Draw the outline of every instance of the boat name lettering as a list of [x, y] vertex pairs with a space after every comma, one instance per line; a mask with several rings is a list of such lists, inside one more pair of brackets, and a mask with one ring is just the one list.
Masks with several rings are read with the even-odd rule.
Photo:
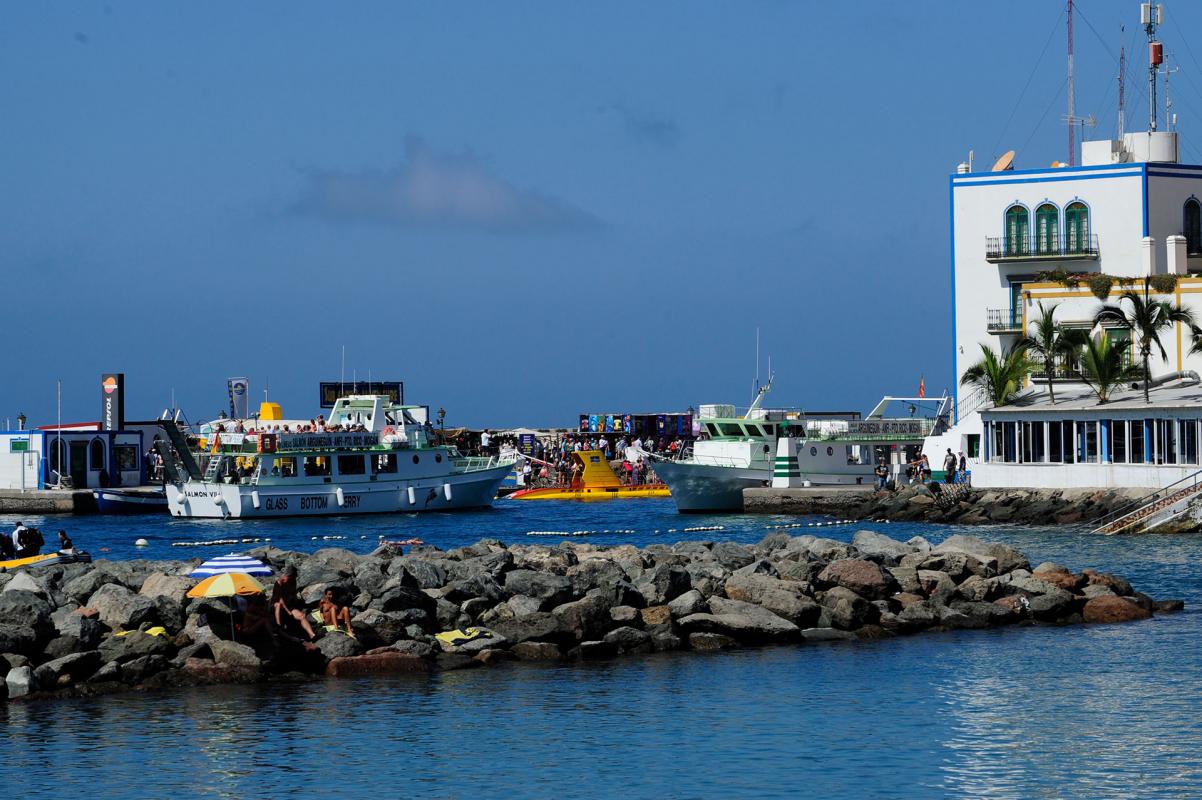
[[300, 498], [300, 510], [317, 510], [327, 508], [329, 499], [328, 496], [318, 495], [316, 496], [304, 496]]
[[288, 497], [267, 497], [265, 500], [265, 506], [266, 510], [273, 511], [271, 510], [279, 511], [288, 509]]
[[361, 496], [357, 495], [346, 495], [344, 498], [344, 508], [356, 508], [360, 506]]
[[378, 444], [379, 438], [377, 433], [360, 432], [359, 433], [307, 434], [285, 434], [280, 436], [279, 443], [280, 449], [291, 450], [320, 449], [336, 449], [370, 447]]
[[210, 491], [189, 489], [183, 493], [188, 497], [217, 497], [219, 493]]
[[893, 420], [887, 421], [875, 420], [848, 421], [848, 435], [884, 435], [923, 436], [923, 420], [914, 420]]

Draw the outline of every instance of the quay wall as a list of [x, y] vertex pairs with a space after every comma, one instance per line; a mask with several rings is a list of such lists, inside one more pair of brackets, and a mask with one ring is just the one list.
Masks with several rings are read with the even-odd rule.
[[0, 514], [28, 514], [32, 515], [49, 514], [93, 513], [97, 510], [94, 495], [88, 490], [30, 490], [26, 491], [3, 489], [0, 493]]

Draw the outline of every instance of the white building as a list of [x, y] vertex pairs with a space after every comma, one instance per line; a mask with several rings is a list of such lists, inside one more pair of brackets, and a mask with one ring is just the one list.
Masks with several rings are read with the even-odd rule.
[[[1189, 378], [1154, 392], [1151, 406], [1129, 391], [1109, 404], [1100, 405], [1072, 364], [1060, 364], [1053, 380], [1058, 404], [1050, 404], [1043, 374], [1032, 376], [1020, 403], [994, 410], [983, 392], [959, 385], [962, 375], [982, 357], [981, 345], [1002, 352], [1017, 343], [1044, 307], [1054, 306], [1057, 322], [1098, 334], [1094, 319], [1103, 302], [1105, 275], [1114, 279], [1105, 302], [1113, 304], [1128, 289], [1190, 308], [1202, 324], [1202, 166], [1179, 164], [1176, 132], [1140, 132], [1116, 141], [1084, 142], [1081, 166], [972, 172], [964, 164], [949, 179], [956, 426], [942, 436], [928, 440], [924, 450], [934, 464], [941, 463], [947, 448], [968, 453], [975, 486], [1163, 486], [1201, 467], [1196, 445], [1184, 452], [1156, 453], [1116, 467], [1109, 419], [1142, 419], [1153, 425], [1149, 437], [1161, 436], [1158, 420], [1194, 419], [1202, 415], [1202, 392], [1170, 390], [1194, 384]], [[1188, 326], [1179, 324], [1161, 336], [1168, 358], [1155, 353], [1150, 366], [1153, 379], [1181, 371], [1202, 371], [1202, 354], [1189, 355], [1193, 340]], [[1031, 428], [1032, 419], [1071, 425], [1074, 437], [1093, 431], [1093, 438], [1064, 444], [1057, 462], [1046, 440], [1035, 450], [1037, 430], [1048, 436], [1047, 426]], [[1130, 339], [1130, 331], [1106, 323], [1112, 339]], [[1065, 461], [1065, 447], [1079, 456]], [[1128, 431], [1123, 458], [1131, 445]]]

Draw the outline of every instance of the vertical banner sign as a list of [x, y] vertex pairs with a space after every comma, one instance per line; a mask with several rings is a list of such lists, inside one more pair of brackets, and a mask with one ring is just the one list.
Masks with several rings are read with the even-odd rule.
[[519, 439], [519, 450], [523, 455], [530, 456], [534, 456], [535, 444], [535, 440], [536, 438], [534, 434], [520, 434]]
[[102, 389], [102, 403], [101, 430], [120, 430], [124, 428], [124, 411], [123, 407], [124, 395], [124, 373], [107, 373], [102, 375], [101, 383]]
[[230, 405], [230, 414], [232, 419], [245, 419], [249, 417], [248, 410], [249, 381], [246, 377], [228, 378], [227, 387]]

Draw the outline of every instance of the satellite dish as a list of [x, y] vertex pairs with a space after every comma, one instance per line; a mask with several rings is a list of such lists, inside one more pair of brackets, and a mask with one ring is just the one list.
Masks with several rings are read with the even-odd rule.
[[996, 172], [1013, 170], [1013, 162], [1015, 154], [1015, 151], [1011, 150], [1001, 156], [994, 165], [991, 171]]

